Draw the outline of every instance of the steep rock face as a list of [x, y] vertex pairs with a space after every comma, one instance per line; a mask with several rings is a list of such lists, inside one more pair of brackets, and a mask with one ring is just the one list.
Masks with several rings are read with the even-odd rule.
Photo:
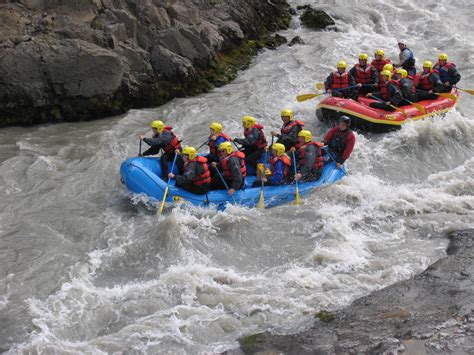
[[0, 4], [0, 22], [4, 24], [0, 29], [0, 125], [19, 124], [90, 119], [124, 112], [127, 108], [159, 105], [174, 97], [198, 93], [233, 79], [237, 70], [248, 65], [249, 59], [264, 42], [260, 42], [269, 32], [287, 27], [289, 21], [288, 6], [285, 0], [208, 0], [204, 1], [182, 0], [90, 0], [70, 1], [22, 0], [18, 2]]

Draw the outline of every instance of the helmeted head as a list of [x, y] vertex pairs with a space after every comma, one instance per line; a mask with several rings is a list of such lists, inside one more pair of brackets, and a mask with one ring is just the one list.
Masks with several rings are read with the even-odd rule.
[[284, 145], [280, 143], [277, 143], [273, 144], [271, 148], [272, 148], [272, 152], [274, 155], [279, 157], [283, 155], [284, 154], [286, 149]]
[[396, 74], [401, 78], [406, 78], [408, 76], [408, 72], [404, 69], [400, 68], [396, 70]]
[[433, 67], [433, 63], [431, 61], [427, 60], [423, 62], [423, 70], [426, 72], [430, 71]]
[[153, 130], [156, 130], [156, 133], [160, 133], [162, 132], [164, 127], [164, 123], [160, 120], [155, 120], [151, 122], [151, 126]]
[[188, 146], [184, 148], [181, 153], [182, 154], [184, 159], [192, 160], [196, 157], [197, 153], [195, 148], [191, 146]]
[[301, 143], [308, 143], [311, 141], [312, 137], [312, 135], [310, 131], [308, 130], [301, 130], [298, 134], [298, 141]]
[[381, 49], [377, 49], [374, 53], [376, 59], [378, 60], [382, 60], [384, 57], [384, 51]]
[[351, 123], [351, 121], [349, 117], [344, 115], [342, 117], [341, 115], [339, 122], [339, 126], [341, 130], [345, 130], [348, 129]]
[[222, 130], [222, 125], [220, 123], [216, 122], [212, 122], [209, 127], [211, 130], [212, 132], [210, 133], [216, 135], [219, 134]]
[[389, 81], [391, 79], [392, 73], [392, 72], [388, 70], [384, 70], [381, 72], [381, 76], [384, 81]]
[[344, 72], [346, 69], [347, 67], [347, 63], [343, 60], [339, 60], [337, 64], [337, 68], [339, 72]]
[[283, 122], [286, 123], [290, 122], [293, 118], [293, 113], [291, 109], [286, 108], [282, 110], [280, 115]]
[[359, 56], [359, 64], [364, 65], [367, 63], [369, 57], [368, 56], [366, 53], [361, 53]]
[[256, 122], [255, 118], [251, 116], [244, 116], [242, 119], [242, 121], [244, 128], [249, 128], [253, 127], [253, 126]]
[[404, 39], [400, 39], [398, 42], [399, 49], [402, 50], [406, 48], [407, 46], [407, 41]]
[[393, 70], [393, 65], [389, 63], [388, 63], [384, 65], [383, 70], [383, 71], [387, 70], [391, 72], [392, 74]]
[[220, 153], [226, 156], [232, 154], [233, 150], [232, 144], [230, 142], [226, 141], [226, 142], [221, 143], [218, 148], [219, 153]]
[[441, 53], [440, 55], [439, 53], [438, 59], [439, 63], [443, 65], [448, 61], [448, 55], [445, 53]]

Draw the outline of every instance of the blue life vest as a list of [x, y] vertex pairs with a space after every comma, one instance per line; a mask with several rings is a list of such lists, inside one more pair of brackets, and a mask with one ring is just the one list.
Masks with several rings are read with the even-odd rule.
[[455, 64], [451, 62], [447, 62], [444, 66], [442, 66], [438, 63], [432, 68], [435, 69], [439, 72], [440, 79], [442, 83], [448, 82], [450, 81], [450, 77], [449, 72], [448, 72], [450, 68], [455, 67]]
[[415, 60], [413, 52], [408, 48], [406, 48], [400, 53], [399, 57], [401, 62], [403, 52], [408, 51], [409, 56], [407, 60], [404, 63], [402, 67], [404, 69], [408, 71], [414, 67], [415, 65]]

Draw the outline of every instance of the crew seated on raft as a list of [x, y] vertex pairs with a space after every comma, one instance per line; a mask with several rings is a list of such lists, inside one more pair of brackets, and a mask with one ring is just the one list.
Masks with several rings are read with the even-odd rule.
[[252, 187], [257, 187], [262, 185], [267, 186], [277, 186], [286, 184], [290, 183], [293, 179], [289, 176], [289, 172], [291, 165], [291, 161], [289, 157], [285, 152], [286, 149], [284, 145], [280, 143], [275, 143], [271, 148], [270, 171], [270, 175], [269, 177], [265, 168], [259, 179], [253, 182]]
[[218, 152], [219, 162], [212, 162], [212, 166], [216, 171], [218, 173], [213, 175], [211, 183], [211, 190], [227, 189], [230, 196], [234, 194], [236, 190], [242, 189], [245, 184], [246, 171], [245, 156], [241, 151], [234, 152], [231, 142], [222, 142], [218, 148]]

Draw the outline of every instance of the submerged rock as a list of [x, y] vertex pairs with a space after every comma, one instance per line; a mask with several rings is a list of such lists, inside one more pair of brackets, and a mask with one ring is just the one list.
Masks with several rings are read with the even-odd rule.
[[323, 29], [329, 26], [335, 25], [334, 21], [327, 13], [322, 10], [312, 9], [311, 7], [307, 7], [303, 14], [302, 14], [300, 18], [303, 24], [307, 27], [314, 29]]
[[0, 4], [0, 71], [0, 126], [89, 119], [119, 114], [132, 107], [157, 106], [174, 97], [196, 94], [232, 80], [239, 69], [245, 68], [260, 47], [274, 48], [287, 40], [280, 36], [267, 37], [270, 31], [287, 28], [291, 17], [285, 0], [260, 1], [254, 0], [190, 1], [150, 0], [122, 2], [90, 2], [27, 0], [18, 2]]
[[[447, 252], [447, 256], [430, 266], [422, 273], [408, 280], [402, 281], [353, 302], [349, 307], [335, 313], [320, 312], [316, 315], [318, 319], [310, 330], [298, 334], [286, 335], [273, 335], [269, 333], [254, 334], [240, 340], [241, 350], [247, 354], [254, 354], [258, 352], [273, 353], [292, 353], [296, 354], [317, 353], [331, 354], [336, 353], [397, 353], [405, 351], [409, 353], [425, 352], [430, 353], [471, 353], [474, 346], [474, 284], [468, 275], [474, 270], [474, 229], [449, 233], [450, 242]], [[238, 353], [230, 350], [229, 354]]]
[[299, 36], [295, 36], [290, 42], [290, 43], [287, 45], [291, 47], [292, 46], [296, 44], [305, 44], [304, 40]]

